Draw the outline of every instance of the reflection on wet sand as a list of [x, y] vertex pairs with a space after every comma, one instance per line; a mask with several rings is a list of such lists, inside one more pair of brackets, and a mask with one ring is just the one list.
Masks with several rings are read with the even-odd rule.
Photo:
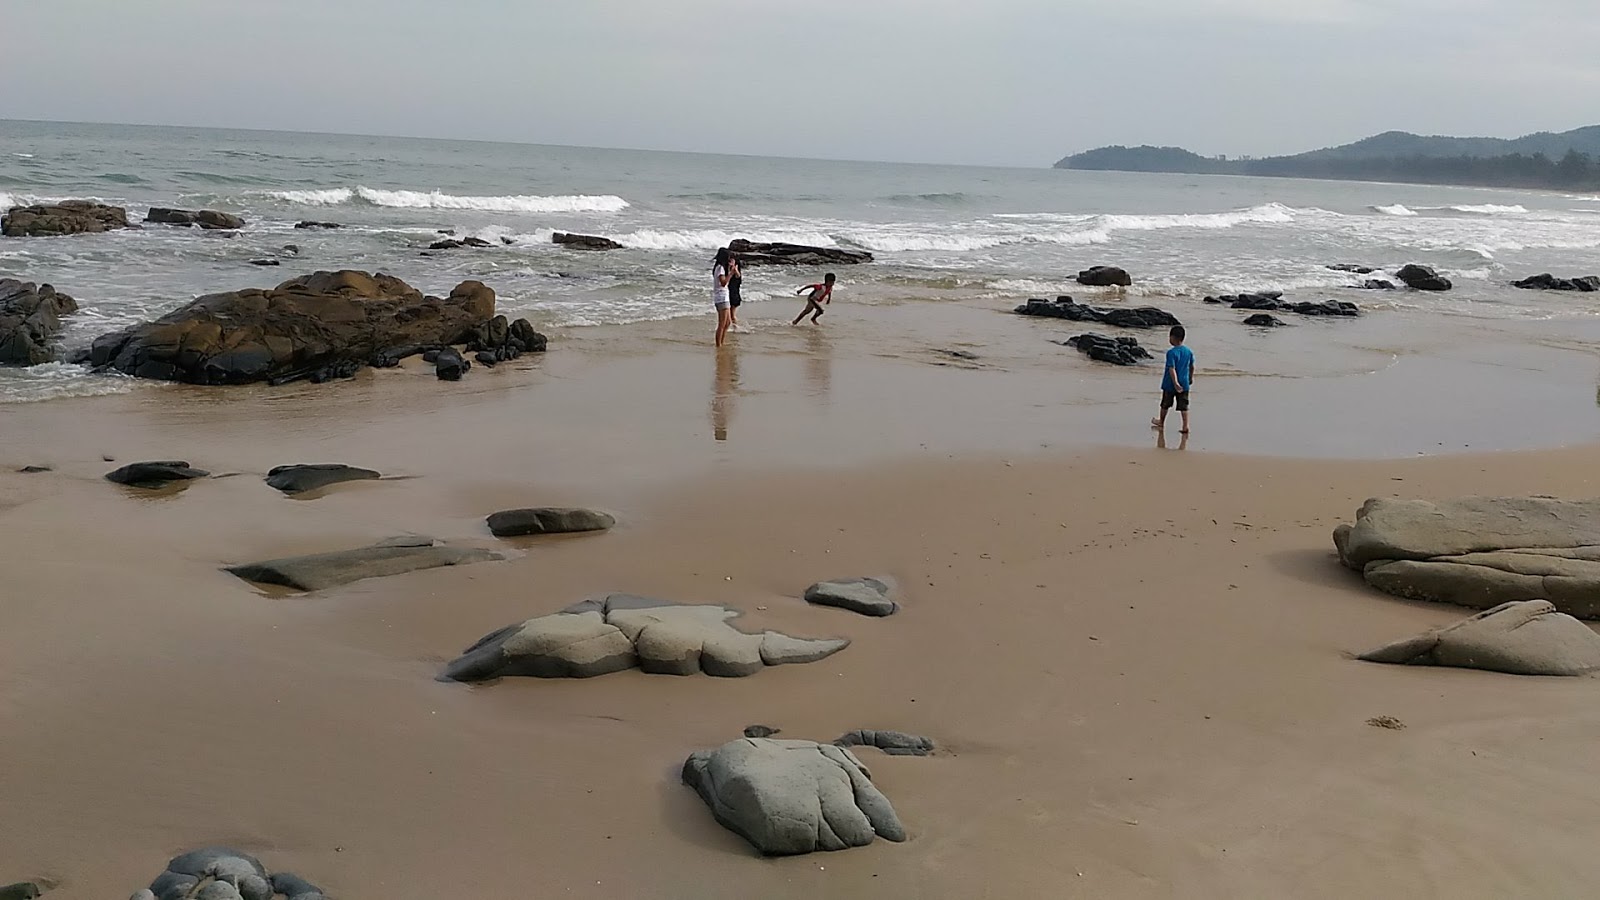
[[831, 340], [827, 331], [820, 327], [814, 326], [806, 329], [807, 357], [805, 365], [805, 375], [808, 395], [826, 400], [831, 391], [833, 350]]
[[1189, 433], [1179, 433], [1179, 441], [1176, 447], [1169, 447], [1165, 430], [1161, 429], [1156, 429], [1157, 441], [1157, 449], [1166, 450], [1170, 449], [1176, 451], [1186, 450], [1189, 438]]
[[728, 343], [717, 350], [715, 370], [711, 399], [710, 411], [715, 441], [722, 442], [728, 440], [728, 426], [733, 414], [736, 393], [739, 385], [738, 352], [734, 343]]

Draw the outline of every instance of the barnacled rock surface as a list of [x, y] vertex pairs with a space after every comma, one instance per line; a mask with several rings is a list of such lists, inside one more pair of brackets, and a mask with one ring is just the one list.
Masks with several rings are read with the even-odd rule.
[[407, 536], [387, 540], [368, 547], [270, 560], [249, 564], [226, 567], [226, 571], [244, 580], [256, 583], [282, 586], [304, 591], [315, 591], [376, 577], [382, 577], [439, 567], [469, 564], [504, 559], [501, 554], [477, 548], [452, 547], [425, 536]]
[[1396, 272], [1396, 277], [1413, 289], [1431, 291], [1448, 291], [1453, 287], [1452, 282], [1447, 278], [1438, 274], [1432, 267], [1416, 264], [1408, 264]]
[[339, 483], [356, 480], [376, 480], [382, 477], [378, 471], [342, 464], [299, 464], [275, 467], [267, 473], [266, 482], [269, 486], [288, 494], [308, 492]]
[[1131, 286], [1132, 280], [1128, 272], [1122, 268], [1110, 266], [1094, 266], [1079, 272], [1075, 278], [1078, 283], [1087, 286]]
[[1512, 282], [1513, 287], [1525, 289], [1589, 292], [1600, 291], [1600, 276], [1585, 276], [1569, 279], [1558, 278], [1548, 273], [1528, 277], [1519, 281]]
[[905, 830], [889, 801], [872, 782], [869, 770], [846, 748], [807, 741], [743, 737], [714, 750], [694, 752], [684, 763], [681, 779], [702, 797], [719, 823], [742, 837], [765, 855], [792, 855], [865, 846], [878, 837], [897, 842], [907, 839]]
[[166, 868], [148, 887], [133, 894], [131, 900], [271, 900], [280, 896], [293, 900], [327, 900], [323, 890], [292, 873], [269, 873], [259, 859], [240, 851], [225, 847], [207, 847], [180, 855], [169, 861]]
[[810, 604], [846, 609], [866, 616], [883, 617], [891, 615], [898, 610], [898, 604], [890, 598], [891, 586], [886, 582], [877, 578], [863, 577], [821, 582], [812, 585], [804, 592], [804, 600]]
[[741, 238], [729, 242], [728, 249], [737, 255], [741, 266], [777, 265], [818, 266], [833, 264], [850, 265], [870, 263], [874, 259], [870, 252], [833, 247], [829, 248], [785, 243], [756, 243]]
[[507, 676], [562, 677], [586, 678], [637, 667], [648, 673], [682, 675], [702, 673], [723, 677], [749, 676], [766, 666], [817, 661], [847, 647], [848, 639], [801, 640], [771, 631], [751, 635], [727, 624], [740, 612], [720, 605], [686, 605], [616, 593], [600, 600], [586, 600], [550, 615], [538, 617], [491, 632], [446, 666], [441, 678], [458, 681], [480, 681]]
[[1172, 315], [1155, 307], [1097, 307], [1078, 304], [1069, 296], [1062, 296], [1053, 301], [1035, 298], [1016, 308], [1014, 312], [1020, 315], [1102, 323], [1119, 327], [1146, 329], [1171, 326], [1182, 324]]
[[1552, 602], [1558, 610], [1583, 619], [1600, 619], [1600, 500], [1568, 501], [1542, 497], [1468, 497], [1439, 501], [1374, 498], [1363, 504], [1353, 525], [1341, 525], [1333, 534], [1342, 563], [1362, 573], [1368, 584], [1397, 596], [1488, 609], [1508, 602], [1543, 599]]
[[1364, 653], [1359, 659], [1384, 663], [1462, 667], [1525, 675], [1579, 676], [1600, 670], [1600, 636], [1577, 619], [1559, 612], [1546, 600], [1506, 602], [1459, 622]]
[[1137, 340], [1131, 337], [1113, 337], [1090, 333], [1085, 333], [1057, 343], [1077, 349], [1094, 360], [1124, 366], [1138, 365], [1142, 360], [1152, 359], [1151, 354], [1138, 344]]
[[487, 519], [488, 527], [495, 536], [503, 537], [593, 532], [608, 530], [616, 524], [615, 518], [608, 513], [580, 508], [547, 508], [507, 509], [490, 515]]
[[598, 251], [605, 251], [623, 249], [623, 245], [614, 240], [598, 236], [554, 232], [552, 236], [552, 243], [565, 246], [571, 249]]
[[205, 478], [210, 475], [209, 471], [194, 468], [184, 461], [151, 461], [128, 464], [107, 474], [104, 478], [115, 483], [149, 489], [161, 488], [171, 483]]
[[97, 233], [129, 227], [125, 209], [84, 200], [66, 200], [56, 203], [12, 208], [0, 218], [0, 234], [9, 237], [52, 236], [87, 233]]
[[169, 208], [151, 207], [144, 222], [189, 227], [197, 226], [207, 230], [235, 230], [245, 226], [245, 220], [236, 215], [213, 210], [205, 210], [193, 211]]
[[477, 281], [462, 282], [445, 298], [430, 297], [392, 276], [345, 270], [298, 277], [269, 290], [254, 289], [207, 295], [159, 319], [99, 337], [79, 360], [139, 377], [204, 384], [238, 384], [261, 381], [279, 384], [304, 378], [316, 381], [350, 376], [366, 365], [393, 365], [403, 356], [469, 340], [478, 326], [494, 316], [495, 292]]
[[848, 747], [857, 746], [866, 746], [875, 747], [887, 755], [902, 755], [925, 756], [931, 755], [935, 748], [934, 742], [927, 737], [889, 730], [860, 729], [846, 733], [834, 741], [835, 745]]
[[49, 284], [42, 285], [6, 278], [0, 280], [0, 365], [32, 366], [51, 361], [54, 357], [54, 343], [62, 328], [61, 317], [77, 311], [78, 306], [72, 297], [59, 293]]

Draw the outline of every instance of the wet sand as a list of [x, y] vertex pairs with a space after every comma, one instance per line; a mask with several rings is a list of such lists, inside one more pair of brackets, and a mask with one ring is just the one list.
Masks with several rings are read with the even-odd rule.
[[[1120, 897], [1585, 896], [1600, 875], [1588, 838], [1599, 793], [1589, 761], [1600, 730], [1594, 682], [1365, 665], [1347, 654], [1464, 616], [1465, 611], [1385, 598], [1336, 565], [1328, 533], [1371, 494], [1595, 493], [1594, 446], [1390, 461], [1227, 456], [1254, 435], [1280, 435], [1257, 452], [1283, 454], [1355, 422], [1266, 411], [1245, 380], [1196, 405], [1195, 439], [1158, 449], [1146, 428], [1150, 375], [1005, 358], [993, 330], [1036, 326], [970, 311], [977, 364], [863, 348], [870, 325], [795, 334], [763, 326], [718, 358], [683, 324], [662, 325], [654, 340], [596, 331], [532, 360], [444, 385], [419, 366], [365, 374], [351, 383], [271, 389], [171, 389], [7, 408], [0, 448], [0, 528], [5, 535], [5, 627], [1, 630], [0, 879], [57, 878], [60, 898], [122, 897], [146, 883], [177, 850], [229, 842], [346, 897]], [[487, 631], [610, 590], [745, 608], [743, 626], [854, 640], [834, 658], [731, 680], [619, 674], [586, 681], [511, 680], [475, 688], [433, 681], [440, 665]], [[927, 760], [860, 754], [909, 827], [911, 841], [793, 859], [763, 860], [713, 819], [676, 773], [686, 754], [730, 740], [752, 722], [782, 727], [782, 736], [826, 740], [858, 727], [927, 733], [943, 750]], [[313, 595], [269, 595], [219, 570], [222, 564], [354, 546], [407, 531], [513, 552], [511, 560], [369, 581]], [[481, 519], [496, 509], [535, 504], [600, 506], [623, 523], [605, 536], [496, 542]], [[903, 612], [883, 621], [807, 606], [796, 597], [814, 580], [883, 572], [903, 584]], [[400, 476], [287, 499], [259, 480], [275, 464], [334, 461]], [[226, 476], [148, 495], [100, 480], [117, 463], [177, 457]], [[1364, 437], [1407, 457], [1424, 425], [1367, 415]], [[1080, 379], [1126, 387], [1127, 400], [1071, 401]], [[1480, 427], [1458, 443], [1495, 443], [1498, 429]], [[1398, 732], [1365, 724], [1384, 714], [1406, 723]]]

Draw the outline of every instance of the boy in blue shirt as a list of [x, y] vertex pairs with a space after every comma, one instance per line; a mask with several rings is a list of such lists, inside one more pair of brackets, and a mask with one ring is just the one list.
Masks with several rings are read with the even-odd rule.
[[1184, 343], [1187, 333], [1182, 325], [1172, 326], [1169, 336], [1171, 347], [1166, 353], [1164, 373], [1162, 383], [1162, 397], [1159, 417], [1151, 420], [1152, 427], [1163, 429], [1169, 411], [1175, 404], [1182, 417], [1181, 434], [1187, 435], [1190, 430], [1189, 412], [1190, 390], [1193, 377], [1194, 355]]

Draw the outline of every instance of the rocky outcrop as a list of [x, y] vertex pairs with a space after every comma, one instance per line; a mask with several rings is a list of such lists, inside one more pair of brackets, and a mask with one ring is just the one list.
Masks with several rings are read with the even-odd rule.
[[1557, 278], [1548, 273], [1528, 277], [1519, 281], [1512, 282], [1513, 287], [1525, 289], [1589, 292], [1600, 291], [1600, 276], [1586, 276], [1570, 279]]
[[295, 224], [294, 229], [312, 230], [319, 229], [327, 230], [338, 229], [344, 227], [341, 223], [325, 222], [306, 220]]
[[1073, 347], [1094, 360], [1124, 366], [1138, 365], [1142, 360], [1152, 359], [1151, 354], [1130, 337], [1113, 337], [1090, 333], [1086, 333], [1058, 343], [1064, 346]]
[[1367, 279], [1361, 285], [1357, 286], [1359, 289], [1370, 290], [1396, 290], [1397, 286], [1393, 283], [1385, 279]]
[[168, 208], [152, 207], [148, 212], [144, 221], [150, 223], [189, 227], [197, 227], [208, 230], [236, 230], [244, 227], [246, 221], [237, 215], [211, 210], [192, 211]]
[[613, 240], [607, 238], [596, 236], [555, 232], [552, 236], [552, 243], [564, 246], [570, 249], [597, 251], [605, 251], [623, 249], [623, 245]]
[[1287, 323], [1267, 313], [1258, 313], [1247, 317], [1243, 321], [1243, 325], [1254, 327], [1266, 327], [1268, 328], [1285, 326]]
[[769, 631], [757, 635], [740, 631], [727, 624], [739, 611], [719, 605], [685, 605], [616, 593], [601, 599], [581, 602], [556, 613], [509, 626], [486, 635], [445, 668], [442, 679], [473, 682], [508, 676], [588, 678], [636, 667], [653, 674], [689, 675], [699, 673], [722, 677], [749, 676], [767, 666], [818, 661], [847, 647], [849, 640], [804, 640]]
[[265, 480], [268, 485], [287, 494], [309, 492], [340, 483], [357, 480], [376, 480], [382, 477], [378, 471], [341, 464], [299, 464], [275, 467], [268, 472]]
[[321, 889], [292, 873], [270, 873], [257, 858], [237, 850], [224, 847], [208, 847], [183, 854], [172, 859], [164, 870], [148, 887], [133, 894], [130, 900], [271, 900], [279, 896], [292, 900], [328, 900]]
[[876, 578], [864, 577], [821, 582], [812, 585], [804, 593], [804, 600], [809, 604], [841, 608], [867, 616], [882, 617], [891, 615], [899, 609], [897, 603], [890, 599], [891, 587], [887, 582]]
[[463, 565], [503, 559], [500, 554], [481, 549], [451, 547], [427, 537], [409, 536], [384, 541], [371, 546], [350, 550], [285, 558], [229, 567], [225, 570], [244, 580], [260, 584], [281, 586], [304, 591], [322, 590], [370, 578], [383, 577], [445, 566]]
[[728, 249], [737, 255], [740, 266], [779, 265], [812, 266], [865, 264], [873, 261], [873, 255], [865, 251], [836, 248], [829, 248], [783, 243], [757, 243], [737, 238], [728, 245]]
[[1239, 309], [1272, 312], [1291, 312], [1302, 315], [1315, 316], [1346, 317], [1358, 316], [1360, 311], [1356, 304], [1345, 301], [1328, 300], [1317, 303], [1284, 301], [1279, 290], [1214, 297], [1207, 296], [1204, 302], [1225, 304], [1234, 309]]
[[1600, 671], [1600, 636], [1573, 617], [1559, 612], [1544, 599], [1505, 603], [1446, 627], [1360, 654], [1362, 660], [1385, 663], [1470, 668], [1524, 675], [1577, 676]]
[[806, 741], [743, 737], [714, 750], [693, 753], [683, 765], [682, 778], [707, 803], [717, 821], [766, 855], [792, 855], [865, 846], [878, 837], [897, 842], [907, 839], [905, 830], [888, 799], [872, 783], [870, 773], [848, 749]]
[[129, 227], [125, 209], [84, 200], [66, 200], [58, 203], [12, 208], [0, 218], [0, 234], [9, 237], [55, 236], [73, 234], [98, 233]]
[[1101, 287], [1112, 286], [1131, 286], [1132, 282], [1131, 276], [1124, 269], [1110, 266], [1095, 266], [1079, 272], [1075, 278], [1080, 285]]
[[1329, 264], [1325, 268], [1335, 271], [1364, 275], [1372, 274], [1376, 271], [1374, 268], [1355, 264]]
[[112, 369], [138, 377], [203, 384], [238, 384], [263, 381], [279, 384], [303, 378], [319, 381], [349, 375], [368, 365], [392, 365], [408, 354], [469, 340], [477, 327], [494, 316], [495, 293], [477, 281], [462, 282], [444, 299], [426, 296], [396, 277], [355, 271], [318, 272], [287, 281], [270, 290], [254, 289], [207, 295], [159, 319], [97, 338], [88, 353], [78, 359], [101, 369]]
[[175, 482], [182, 482], [209, 477], [209, 471], [194, 468], [184, 461], [153, 461], [127, 464], [103, 476], [110, 482], [147, 489], [158, 489]]
[[1568, 501], [1539, 497], [1468, 497], [1436, 502], [1381, 498], [1366, 501], [1353, 524], [1336, 528], [1333, 538], [1343, 564], [1361, 573], [1369, 585], [1398, 596], [1489, 609], [1507, 602], [1546, 599], [1561, 611], [1585, 620], [1600, 618], [1600, 500]]
[[448, 250], [467, 248], [474, 248], [479, 249], [491, 247], [492, 243], [484, 239], [473, 236], [460, 239], [446, 238], [430, 244], [427, 249], [431, 251]]
[[54, 343], [62, 328], [61, 317], [77, 311], [77, 303], [69, 296], [58, 293], [50, 284], [41, 285], [7, 278], [0, 280], [0, 365], [33, 366], [55, 359]]
[[843, 747], [866, 746], [873, 747], [888, 755], [928, 756], [934, 752], [935, 746], [933, 741], [929, 738], [897, 731], [862, 729], [849, 732], [834, 741], [834, 745]]
[[1181, 323], [1172, 315], [1155, 307], [1097, 307], [1078, 304], [1069, 296], [1062, 296], [1053, 301], [1034, 298], [1013, 311], [1020, 315], [1100, 323], [1120, 327], [1144, 329], [1175, 326]]
[[1453, 287], [1452, 282], [1447, 278], [1440, 275], [1431, 267], [1415, 264], [1404, 265], [1395, 275], [1410, 288], [1428, 291], [1448, 291]]
[[496, 537], [505, 537], [595, 532], [608, 530], [616, 524], [615, 518], [608, 513], [578, 508], [527, 508], [499, 511], [487, 517], [487, 525]]

